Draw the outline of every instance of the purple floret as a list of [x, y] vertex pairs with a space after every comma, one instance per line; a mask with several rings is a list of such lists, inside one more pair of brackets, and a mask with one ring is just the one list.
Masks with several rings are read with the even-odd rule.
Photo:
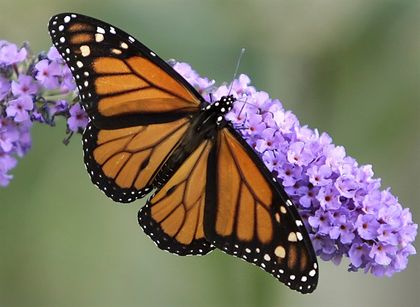
[[29, 120], [30, 118], [29, 112], [33, 110], [34, 105], [32, 100], [32, 96], [25, 95], [17, 98], [8, 102], [8, 105], [6, 109], [6, 113], [8, 117], [12, 117], [13, 118], [15, 122], [20, 123]]
[[88, 117], [85, 111], [81, 108], [80, 104], [75, 104], [69, 109], [70, 116], [68, 119], [67, 123], [70, 130], [74, 132], [78, 132], [79, 130], [83, 130], [87, 125], [89, 121]]
[[19, 63], [25, 60], [27, 56], [28, 52], [25, 48], [18, 49], [16, 45], [3, 40], [0, 40], [0, 66], [7, 66]]
[[20, 74], [17, 81], [12, 81], [12, 83], [11, 87], [13, 95], [17, 97], [19, 96], [23, 96], [34, 95], [36, 94], [39, 88], [38, 84], [35, 81], [31, 76]]

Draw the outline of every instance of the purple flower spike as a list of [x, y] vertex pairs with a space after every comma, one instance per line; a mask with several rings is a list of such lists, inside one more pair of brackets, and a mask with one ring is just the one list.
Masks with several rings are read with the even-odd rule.
[[356, 271], [362, 269], [376, 276], [389, 276], [404, 269], [407, 265], [407, 258], [416, 252], [412, 244], [417, 233], [417, 225], [413, 223], [409, 210], [403, 208], [389, 190], [381, 191], [380, 179], [374, 178], [371, 165], [359, 166], [355, 160], [347, 155], [344, 147], [334, 145], [330, 136], [301, 125], [293, 113], [284, 109], [279, 100], [270, 98], [266, 92], [256, 90], [248, 76], [240, 75], [232, 84], [206, 88], [198, 85], [201, 77], [186, 63], [176, 63], [174, 67], [205, 97], [213, 96], [213, 101], [229, 93], [238, 99], [226, 118], [236, 127], [246, 141], [255, 149], [270, 171], [277, 177], [298, 208], [311, 237], [316, 252], [322, 259], [338, 264], [343, 256], [350, 257], [349, 271]]
[[32, 144], [30, 131], [33, 121], [53, 126], [55, 118], [60, 116], [66, 119], [70, 117], [69, 109], [67, 100], [72, 101], [76, 94], [72, 92], [75, 88], [75, 83], [68, 68], [54, 47], [49, 50], [47, 59], [44, 54], [38, 56], [29, 53], [26, 48], [19, 49], [16, 45], [5, 41], [0, 41], [0, 186], [7, 186], [12, 178], [10, 173], [17, 163], [17, 158], [22, 157], [28, 152]]

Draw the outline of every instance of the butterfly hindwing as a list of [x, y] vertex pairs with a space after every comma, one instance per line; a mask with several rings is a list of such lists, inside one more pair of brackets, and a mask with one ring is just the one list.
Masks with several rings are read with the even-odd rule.
[[183, 79], [175, 70], [152, 51], [123, 31], [104, 22], [80, 14], [66, 13], [54, 16], [50, 21], [49, 29], [54, 45], [70, 68], [77, 84], [83, 106], [97, 127], [112, 128], [118, 128], [136, 125], [140, 122], [144, 124], [172, 121], [199, 110], [203, 99], [190, 84]]
[[149, 193], [153, 187], [154, 181], [162, 165], [180, 142], [190, 123], [188, 119], [183, 118], [172, 122], [144, 125], [115, 129], [98, 129], [90, 122], [83, 134], [84, 160], [92, 181], [96, 185], [109, 197], [118, 202], [131, 202]]
[[271, 274], [291, 288], [304, 293], [312, 292], [316, 288], [318, 277], [318, 271], [316, 257], [309, 237], [295, 207], [251, 148], [231, 126], [223, 129], [219, 132], [216, 145], [210, 154], [207, 179], [205, 221], [205, 233], [207, 240], [220, 249], [227, 253], [243, 259], [260, 267]]
[[192, 153], [173, 175], [166, 184], [161, 187], [149, 200], [147, 204], [140, 210], [138, 215], [139, 223], [145, 232], [157, 245], [161, 249], [180, 255], [189, 255], [206, 254], [215, 248], [206, 240], [204, 233], [204, 219], [207, 161], [213, 143], [209, 140], [206, 140]]

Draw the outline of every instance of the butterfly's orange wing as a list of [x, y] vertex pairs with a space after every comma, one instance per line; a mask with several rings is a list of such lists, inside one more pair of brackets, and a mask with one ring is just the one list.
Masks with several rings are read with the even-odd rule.
[[71, 70], [79, 90], [82, 106], [88, 113], [91, 121], [83, 135], [83, 140], [86, 166], [93, 182], [113, 200], [121, 202], [130, 202], [147, 194], [154, 186], [154, 181], [166, 160], [180, 142], [189, 126], [192, 114], [199, 112], [203, 99], [192, 86], [152, 51], [123, 31], [96, 19], [78, 14], [67, 13], [54, 16], [50, 21], [49, 30], [54, 44]]
[[139, 212], [138, 217], [140, 226], [161, 249], [181, 255], [205, 254], [215, 248], [206, 240], [204, 233], [204, 213], [206, 197], [206, 175], [208, 158], [213, 142], [207, 139], [193, 152], [163, 187], [158, 190], [149, 200], [147, 204]]
[[227, 253], [243, 259], [260, 267], [274, 276], [291, 288], [304, 293], [312, 292], [316, 287], [318, 279], [317, 260], [310, 239], [294, 205], [250, 147], [232, 127], [226, 127], [219, 132], [216, 144], [209, 156], [207, 176], [205, 219], [205, 236], [209, 242]]
[[115, 201], [127, 203], [142, 197], [151, 191], [154, 186], [154, 182], [163, 164], [181, 141], [184, 134], [190, 125], [189, 119], [182, 118], [178, 120], [165, 123], [152, 124], [114, 129], [98, 129], [90, 122], [83, 135], [83, 140], [85, 164], [94, 184], [98, 186], [104, 193]]
[[70, 68], [75, 78], [80, 93], [82, 104], [97, 127], [125, 127], [129, 125], [163, 122], [173, 120], [198, 111], [203, 100], [193, 87], [152, 51], [123, 31], [115, 27], [90, 17], [68, 13], [54, 16], [49, 22], [49, 30], [54, 44]]

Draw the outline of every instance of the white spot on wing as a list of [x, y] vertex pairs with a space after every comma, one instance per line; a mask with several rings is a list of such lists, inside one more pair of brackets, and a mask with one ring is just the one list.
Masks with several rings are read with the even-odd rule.
[[84, 45], [80, 47], [80, 50], [83, 57], [86, 57], [90, 55], [90, 47], [88, 45]]
[[97, 34], [99, 33], [95, 34], [95, 40], [96, 42], [100, 42], [104, 40], [104, 35], [102, 34]]
[[286, 251], [283, 246], [280, 245], [276, 247], [274, 251], [275, 255], [280, 258], [285, 258], [286, 254]]
[[288, 241], [292, 242], [296, 242], [297, 241], [297, 237], [295, 232], [290, 232], [288, 237]]

